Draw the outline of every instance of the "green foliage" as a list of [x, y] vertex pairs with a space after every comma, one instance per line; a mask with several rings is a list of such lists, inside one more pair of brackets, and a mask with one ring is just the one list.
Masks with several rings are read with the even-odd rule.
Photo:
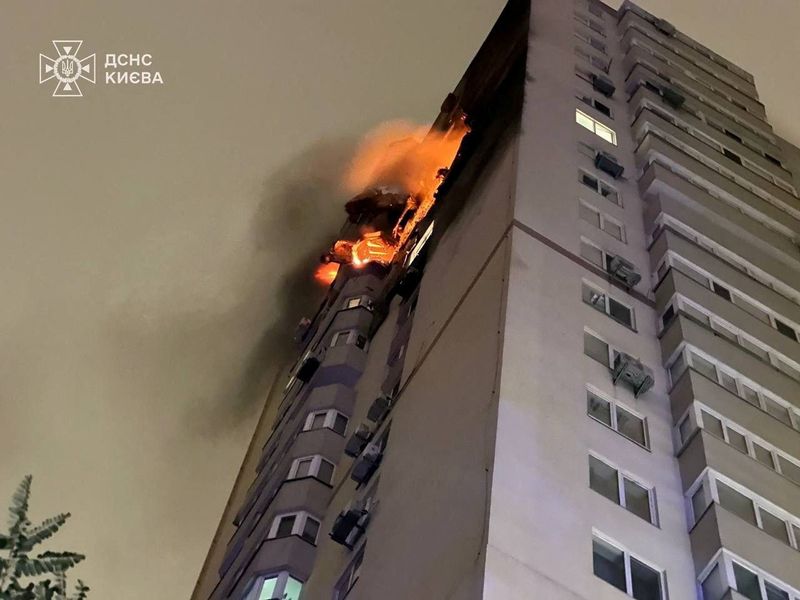
[[[86, 558], [78, 553], [45, 551], [34, 556], [30, 555], [35, 546], [52, 537], [69, 518], [70, 513], [63, 513], [44, 520], [41, 524], [34, 526], [28, 518], [28, 513], [32, 476], [26, 475], [13, 495], [9, 509], [9, 533], [0, 533], [0, 555], [0, 577], [0, 600], [87, 600], [89, 588], [79, 579], [74, 594], [67, 594], [65, 572]], [[45, 575], [53, 575], [55, 580], [40, 578]], [[34, 579], [23, 586], [21, 579]]]

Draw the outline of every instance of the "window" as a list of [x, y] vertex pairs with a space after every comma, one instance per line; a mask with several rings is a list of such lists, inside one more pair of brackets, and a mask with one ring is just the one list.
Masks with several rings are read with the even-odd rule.
[[776, 318], [775, 321], [775, 327], [780, 333], [794, 341], [798, 341], [795, 330], [791, 327], [785, 323]]
[[731, 294], [729, 290], [723, 286], [715, 282], [712, 282], [712, 290], [718, 295], [731, 303]]
[[625, 242], [624, 227], [621, 223], [602, 213], [593, 207], [583, 202], [579, 202], [579, 215], [581, 219], [595, 227], [607, 233], [619, 241]]
[[765, 152], [763, 154], [765, 159], [774, 164], [782, 168], [783, 167], [782, 162], [773, 156]]
[[292, 462], [287, 479], [298, 479], [306, 477], [314, 477], [327, 484], [331, 484], [335, 468], [333, 463], [319, 455], [310, 456], [296, 459]]
[[584, 353], [591, 358], [599, 362], [607, 367], [611, 365], [609, 350], [609, 345], [604, 341], [600, 339], [588, 331], [584, 331]]
[[593, 539], [593, 571], [595, 575], [618, 589], [639, 600], [663, 600], [663, 573], [655, 569], [623, 550], [595, 535]]
[[311, 413], [307, 416], [303, 431], [308, 431], [326, 428], [330, 429], [341, 435], [345, 434], [348, 422], [348, 418], [346, 416], [334, 409], [326, 409], [328, 410], [316, 411]]
[[367, 337], [354, 330], [337, 331], [332, 337], [330, 347], [339, 347], [347, 345], [355, 345], [361, 349], [365, 348], [367, 341]]
[[655, 513], [650, 489], [624, 474], [620, 473], [618, 469], [590, 454], [589, 459], [590, 481], [590, 488], [648, 522], [655, 523], [654, 514]]
[[625, 305], [610, 297], [605, 293], [592, 287], [585, 283], [582, 283], [582, 295], [585, 302], [599, 311], [607, 314], [614, 319], [632, 329], [635, 327], [633, 309]]
[[364, 544], [355, 554], [352, 560], [340, 577], [334, 587], [334, 591], [332, 600], [344, 600], [359, 578], [361, 566], [363, 562], [364, 553], [366, 544]]
[[604, 254], [602, 250], [584, 238], [581, 238], [580, 243], [580, 255], [593, 264], [604, 269]]
[[[259, 578], [256, 583], [253, 589], [257, 590], [256, 595], [252, 600], [272, 600], [276, 598], [283, 600], [299, 600], [302, 589], [302, 582], [289, 575], [287, 571], [279, 574]], [[247, 599], [251, 600], [251, 595], [248, 593]]]
[[578, 95], [577, 98], [582, 102], [590, 106], [599, 112], [610, 118], [613, 118], [612, 111], [607, 105], [592, 97], [584, 95]]
[[372, 302], [370, 298], [365, 297], [361, 296], [351, 297], [346, 300], [344, 305], [346, 309], [350, 309], [360, 307], [362, 306], [370, 310], [372, 309]]
[[703, 597], [707, 600], [715, 600], [724, 596], [719, 594], [733, 588], [739, 595], [749, 600], [794, 600], [800, 597], [800, 592], [772, 577], [762, 572], [754, 565], [745, 565], [736, 557], [730, 555], [727, 551], [723, 551], [717, 561], [704, 570], [709, 572], [702, 580]]
[[576, 109], [576, 122], [585, 128], [593, 132], [597, 136], [613, 145], [617, 145], [616, 133], [612, 130], [578, 109]]
[[581, 170], [579, 173], [579, 179], [583, 184], [613, 203], [617, 205], [621, 206], [619, 194], [617, 190], [611, 186], [586, 172]]
[[293, 535], [298, 536], [312, 544], [316, 544], [318, 534], [320, 526], [320, 521], [305, 512], [295, 512], [276, 516], [268, 533], [267, 539], [274, 539], [286, 537]]
[[616, 431], [623, 436], [643, 447], [648, 448], [647, 428], [645, 419], [637, 415], [613, 401], [607, 399], [592, 391], [587, 389], [587, 413], [590, 417]]

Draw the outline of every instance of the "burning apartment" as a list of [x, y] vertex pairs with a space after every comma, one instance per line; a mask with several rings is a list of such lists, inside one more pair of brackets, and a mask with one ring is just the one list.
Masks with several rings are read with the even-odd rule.
[[297, 359], [269, 398], [196, 586], [192, 600], [471, 600], [484, 599], [800, 600], [800, 197], [800, 151], [772, 130], [751, 75], [662, 20], [627, 1], [618, 12], [595, 0], [512, 0], [429, 129], [385, 132], [367, 140], [347, 178], [353, 192], [341, 233], [321, 260], [316, 276], [328, 289], [321, 307], [297, 328]]

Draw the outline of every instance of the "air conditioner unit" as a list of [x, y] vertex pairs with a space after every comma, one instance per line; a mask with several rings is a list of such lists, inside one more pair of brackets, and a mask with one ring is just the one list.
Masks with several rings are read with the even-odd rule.
[[382, 445], [375, 443], [367, 445], [363, 452], [353, 465], [351, 472], [351, 479], [360, 484], [365, 483], [377, 469], [381, 461], [382, 455]]
[[367, 417], [370, 421], [377, 423], [381, 422], [388, 412], [391, 407], [391, 398], [384, 395], [382, 395], [376, 398], [368, 410]]
[[330, 538], [337, 543], [341, 544], [351, 549], [363, 534], [368, 524], [370, 515], [371, 501], [355, 501], [350, 503], [337, 517], [329, 534]]
[[635, 287], [641, 280], [641, 276], [636, 270], [634, 265], [625, 259], [619, 256], [614, 256], [608, 258], [607, 265], [607, 270], [609, 274], [629, 288]]
[[615, 179], [617, 179], [623, 175], [624, 171], [624, 167], [618, 163], [615, 157], [608, 153], [600, 151], [596, 154], [594, 162], [595, 166], [600, 170], [610, 175]]
[[663, 100], [672, 107], [677, 109], [681, 107], [685, 101], [685, 97], [677, 91], [669, 87], [662, 87], [661, 93]]
[[592, 74], [592, 84], [594, 89], [607, 97], [613, 96], [615, 89], [613, 82], [608, 78], [602, 75]]
[[673, 36], [676, 32], [676, 27], [672, 24], [666, 20], [657, 18], [653, 23], [657, 30], [664, 34], [668, 36]]
[[633, 390], [636, 398], [647, 391], [653, 386], [654, 382], [653, 372], [636, 358], [624, 353], [617, 353], [614, 361], [613, 374], [613, 382], [616, 385], [620, 379], [627, 383]]
[[311, 355], [305, 359], [294, 376], [299, 380], [307, 384], [319, 367], [321, 362], [320, 357], [316, 355]]
[[351, 436], [348, 440], [344, 451], [346, 455], [353, 457], [358, 457], [362, 452], [368, 443], [372, 436], [372, 432], [370, 426], [364, 423], [361, 423], [358, 428]]

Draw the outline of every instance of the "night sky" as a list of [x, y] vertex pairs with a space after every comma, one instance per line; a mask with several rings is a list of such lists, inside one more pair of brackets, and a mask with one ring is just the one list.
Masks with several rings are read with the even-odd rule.
[[[9, 497], [24, 473], [34, 473], [33, 519], [68, 510], [75, 515], [49, 548], [82, 551], [89, 559], [75, 572], [90, 583], [94, 600], [188, 599], [236, 473], [273, 371], [286, 358], [286, 337], [297, 317], [312, 310], [319, 293], [311, 279], [314, 260], [344, 216], [339, 178], [357, 137], [387, 118], [429, 122], [488, 32], [504, 2], [493, 0], [381, 0], [100, 1], [5, 0], [0, 7], [0, 199], [0, 281], [0, 497]], [[800, 5], [794, 0], [656, 0], [640, 3], [753, 73], [776, 132], [800, 145], [800, 122], [793, 113], [800, 91], [795, 62], [800, 53]], [[38, 53], [54, 54], [52, 39], [83, 39], [81, 54], [97, 52], [100, 82], [83, 85], [83, 99], [50, 98], [50, 86], [38, 84]], [[102, 84], [104, 53], [151, 53], [164, 85]]]

